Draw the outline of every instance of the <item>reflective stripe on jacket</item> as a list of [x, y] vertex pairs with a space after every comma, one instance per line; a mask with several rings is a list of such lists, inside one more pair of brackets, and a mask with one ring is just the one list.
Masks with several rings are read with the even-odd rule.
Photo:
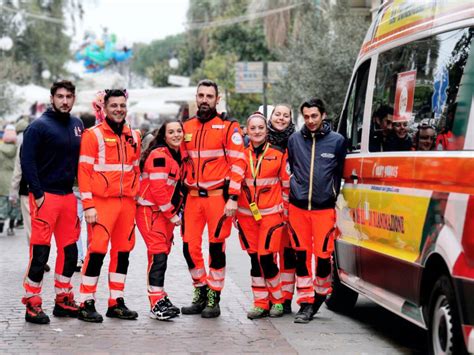
[[[288, 206], [289, 184], [289, 176], [286, 169], [287, 161], [287, 155], [286, 151], [279, 147], [266, 143], [269, 147], [261, 153], [257, 157], [251, 143], [245, 150], [246, 164], [244, 181], [242, 184], [242, 192], [239, 197], [238, 204], [238, 212], [247, 215], [252, 215], [248, 204], [255, 201], [262, 216], [287, 211]], [[252, 160], [254, 166], [253, 170], [256, 174], [255, 179], [250, 166]], [[258, 160], [263, 154], [263, 158], [257, 171]]]
[[229, 189], [229, 194], [239, 195], [240, 191], [240, 187], [244, 172], [245, 162], [243, 141], [238, 122], [223, 119], [217, 116], [212, 119], [203, 123], [196, 116], [184, 123], [184, 144], [188, 154], [189, 158], [186, 164], [186, 172], [185, 183], [189, 188], [194, 189], [214, 190], [223, 187], [226, 180], [230, 180]]
[[139, 181], [139, 166], [141, 139], [138, 133], [125, 124], [121, 135], [119, 136], [110, 128], [106, 121], [84, 131], [83, 138], [82, 136], [79, 163], [78, 182], [84, 209], [94, 207], [93, 196], [108, 197], [136, 197], [138, 191]]
[[141, 177], [139, 197], [138, 204], [144, 206], [158, 206], [163, 215], [170, 219], [176, 214], [182, 202], [182, 197], [179, 183], [182, 176], [181, 168], [175, 159], [171, 155], [168, 147], [162, 146], [153, 150], [146, 159]]

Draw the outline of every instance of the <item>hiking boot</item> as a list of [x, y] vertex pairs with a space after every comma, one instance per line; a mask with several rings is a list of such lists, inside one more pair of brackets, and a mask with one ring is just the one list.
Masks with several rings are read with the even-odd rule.
[[56, 295], [55, 306], [53, 311], [53, 315], [57, 317], [70, 317], [77, 318], [79, 310], [79, 307], [74, 300], [74, 296], [72, 292], [68, 293], [62, 293]]
[[311, 321], [313, 317], [313, 308], [311, 303], [301, 303], [300, 308], [300, 309], [295, 316], [294, 323], [300, 323], [304, 324], [309, 323], [310, 319]]
[[37, 324], [48, 324], [50, 321], [49, 317], [46, 315], [42, 309], [42, 299], [38, 296], [34, 296], [29, 298], [23, 298], [22, 303], [26, 305], [25, 321]]
[[283, 303], [283, 313], [286, 314], [291, 314], [292, 312], [292, 300], [290, 299], [286, 299]]
[[313, 315], [317, 313], [321, 306], [324, 302], [326, 299], [326, 295], [320, 295], [315, 293], [315, 296], [313, 306]]
[[138, 317], [138, 313], [129, 309], [126, 306], [122, 297], [120, 297], [116, 299], [116, 305], [109, 307], [106, 313], [106, 316], [112, 318], [116, 318], [128, 320], [133, 320], [137, 318]]
[[181, 312], [179, 308], [172, 304], [172, 303], [168, 297], [166, 296], [164, 296], [164, 300], [168, 309], [174, 312], [176, 314], [174, 315], [179, 315]]
[[282, 317], [284, 313], [284, 308], [282, 304], [276, 303], [274, 304], [273, 304], [270, 310], [269, 315], [271, 317]]
[[181, 310], [182, 314], [192, 315], [193, 314], [200, 314], [206, 306], [207, 300], [207, 286], [202, 286], [200, 287], [195, 288], [194, 287], [192, 304], [189, 306], [182, 307]]
[[95, 308], [95, 300], [91, 299], [90, 300], [86, 300], [79, 308], [78, 315], [78, 319], [81, 320], [88, 322], [100, 323], [104, 321], [102, 315], [97, 312]]
[[254, 319], [258, 319], [266, 317], [269, 315], [269, 311], [260, 307], [254, 307], [248, 312], [247, 313], [247, 318], [252, 320]]
[[220, 291], [216, 291], [209, 288], [208, 287], [207, 298], [207, 303], [201, 314], [202, 319], [203, 318], [215, 318], [219, 316], [220, 314], [220, 309], [219, 305], [220, 299]]
[[169, 299], [167, 303], [166, 296], [161, 299], [157, 301], [153, 307], [150, 312], [150, 318], [161, 320], [167, 320], [171, 318], [176, 317], [177, 315], [168, 305]]

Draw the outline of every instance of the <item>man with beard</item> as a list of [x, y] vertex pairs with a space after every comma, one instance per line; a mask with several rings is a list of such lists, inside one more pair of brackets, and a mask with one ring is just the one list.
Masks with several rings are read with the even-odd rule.
[[[225, 240], [230, 235], [232, 219], [237, 208], [237, 202], [245, 168], [244, 145], [238, 122], [222, 116], [215, 111], [219, 100], [217, 84], [210, 80], [203, 80], [198, 83], [196, 98], [198, 110], [197, 115], [184, 123], [184, 144], [189, 157], [185, 165], [185, 184], [189, 191], [184, 211], [183, 228], [183, 250], [194, 285], [194, 294], [192, 304], [182, 308], [182, 314], [200, 314], [204, 318], [212, 318], [220, 316], [220, 293], [224, 285], [226, 259], [225, 252]], [[209, 244], [209, 272], [206, 271], [202, 254], [202, 234], [206, 223], [208, 228]]]
[[23, 283], [26, 293], [22, 300], [26, 307], [25, 321], [40, 324], [49, 324], [49, 318], [42, 310], [41, 292], [43, 276], [50, 251], [51, 235], [56, 235], [57, 254], [55, 270], [55, 285], [56, 297], [53, 315], [61, 317], [77, 317], [78, 307], [75, 302], [70, 281], [76, 267], [78, 252], [76, 244], [80, 231], [77, 216], [77, 205], [72, 189], [77, 172], [81, 136], [83, 129], [82, 121], [70, 115], [75, 99], [75, 86], [69, 81], [54, 82], [51, 88], [51, 107], [25, 130], [21, 158], [21, 167], [29, 189], [29, 198], [32, 229], [30, 243], [30, 257], [28, 269]]

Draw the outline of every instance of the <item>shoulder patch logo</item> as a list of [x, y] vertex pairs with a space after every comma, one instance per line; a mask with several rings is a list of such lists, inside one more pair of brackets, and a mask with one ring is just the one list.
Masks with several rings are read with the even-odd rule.
[[241, 134], [238, 132], [236, 132], [232, 134], [231, 139], [233, 143], [237, 145], [241, 145], [243, 142], [243, 140]]

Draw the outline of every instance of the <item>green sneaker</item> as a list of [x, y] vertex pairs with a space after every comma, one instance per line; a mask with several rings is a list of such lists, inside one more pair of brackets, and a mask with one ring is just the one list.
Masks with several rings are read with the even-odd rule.
[[282, 304], [278, 303], [277, 304], [273, 304], [270, 310], [269, 315], [271, 317], [282, 317], [284, 313], [284, 308]]
[[269, 315], [269, 311], [264, 309], [260, 307], [253, 307], [247, 314], [247, 318], [252, 319], [250, 320], [257, 319], [266, 317]]

